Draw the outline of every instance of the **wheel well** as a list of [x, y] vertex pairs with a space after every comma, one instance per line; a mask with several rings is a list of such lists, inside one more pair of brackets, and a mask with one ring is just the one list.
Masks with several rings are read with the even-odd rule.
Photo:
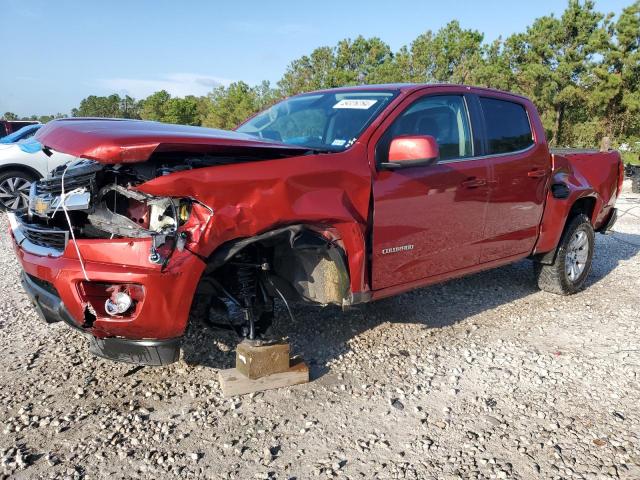
[[208, 259], [207, 265], [197, 287], [191, 309], [190, 319], [220, 326], [222, 322], [211, 320], [222, 317], [226, 325], [236, 330], [238, 334], [252, 339], [262, 334], [271, 323], [273, 316], [273, 298], [281, 298], [289, 310], [289, 301], [302, 301], [310, 303], [343, 305], [349, 296], [349, 279], [345, 254], [341, 247], [318, 231], [303, 225], [293, 225], [251, 237], [228, 242], [216, 250]]
[[583, 214], [587, 216], [590, 220], [593, 218], [593, 214], [595, 207], [596, 199], [593, 197], [584, 197], [579, 199], [572, 205], [571, 209], [568, 214], [565, 223], [565, 228], [569, 221], [579, 214]]
[[268, 289], [276, 289], [280, 292], [271, 292], [275, 296], [281, 294], [289, 300], [300, 300], [312, 303], [342, 305], [349, 295], [349, 275], [345, 253], [341, 247], [312, 228], [304, 225], [293, 225], [260, 234], [256, 236], [229, 242], [215, 251], [209, 259], [204, 275], [212, 275], [245, 251], [254, 256], [253, 260], [257, 266], [267, 263]]
[[[560, 242], [565, 230], [572, 219], [578, 215], [583, 214], [587, 216], [592, 222], [596, 199], [593, 197], [582, 197], [575, 201], [567, 215], [559, 241]], [[536, 262], [541, 264], [550, 265], [555, 262], [558, 246], [557, 244], [554, 249], [548, 252], [534, 255], [530, 258]]]
[[7, 171], [18, 171], [26, 173], [31, 175], [38, 179], [42, 178], [42, 175], [36, 170], [28, 166], [19, 164], [10, 164], [4, 165], [0, 168], [0, 175]]

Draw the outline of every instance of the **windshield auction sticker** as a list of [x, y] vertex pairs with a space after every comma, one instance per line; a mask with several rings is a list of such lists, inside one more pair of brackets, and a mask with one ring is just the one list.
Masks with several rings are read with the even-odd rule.
[[365, 99], [342, 99], [332, 107], [335, 109], [368, 109], [377, 102], [377, 100]]

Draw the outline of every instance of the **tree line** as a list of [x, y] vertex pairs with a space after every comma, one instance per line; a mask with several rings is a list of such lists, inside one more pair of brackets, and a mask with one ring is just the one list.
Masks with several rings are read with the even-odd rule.
[[538, 18], [524, 31], [487, 43], [482, 32], [462, 28], [458, 21], [451, 21], [436, 32], [427, 31], [396, 52], [378, 37], [345, 39], [332, 46], [323, 46], [291, 62], [275, 87], [265, 81], [255, 87], [241, 81], [215, 88], [206, 96], [173, 97], [163, 89], [141, 100], [119, 95], [87, 97], [71, 112], [72, 116], [112, 117], [142, 119], [228, 129], [233, 128], [249, 116], [282, 98], [311, 90], [348, 85], [399, 82], [448, 82], [490, 87], [524, 94], [533, 100], [539, 110], [551, 145], [596, 146], [604, 136], [611, 138], [616, 146], [624, 144], [640, 149], [640, 0], [635, 1], [616, 15], [597, 11], [592, 0], [570, 0], [560, 17], [549, 15]]

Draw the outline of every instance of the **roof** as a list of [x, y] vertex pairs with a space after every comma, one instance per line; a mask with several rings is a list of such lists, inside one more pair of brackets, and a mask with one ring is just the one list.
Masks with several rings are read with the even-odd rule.
[[[106, 163], [117, 163], [138, 162], [148, 160], [153, 153], [175, 151], [206, 154], [219, 153], [236, 153], [239, 149], [248, 154], [293, 155], [302, 153], [308, 149], [298, 146], [289, 145], [273, 140], [261, 139], [250, 135], [232, 131], [138, 120], [90, 118], [72, 118], [51, 121], [38, 131], [34, 138], [44, 146], [53, 150], [79, 157], [91, 159]], [[422, 84], [395, 83], [391, 84], [350, 86], [318, 91], [319, 92], [341, 92], [375, 90], [401, 91], [404, 95], [427, 88], [446, 87], [491, 92], [504, 95], [506, 92], [471, 86], [447, 84]]]
[[307, 92], [301, 95], [308, 93], [318, 93], [341, 92], [355, 91], [378, 90], [389, 90], [400, 91], [406, 93], [428, 88], [449, 87], [454, 87], [470, 89], [491, 93], [501, 94], [505, 94], [529, 100], [522, 95], [515, 93], [503, 91], [486, 87], [477, 86], [462, 84], [458, 84], [442, 82], [436, 83], [398, 83], [376, 84], [359, 85], [338, 87], [318, 90], [311, 92]]

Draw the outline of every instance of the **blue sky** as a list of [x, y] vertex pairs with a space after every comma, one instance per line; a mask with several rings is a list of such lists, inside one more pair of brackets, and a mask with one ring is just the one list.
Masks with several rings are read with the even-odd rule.
[[[429, 29], [436, 30], [452, 19], [458, 19], [463, 27], [481, 30], [489, 41], [524, 29], [537, 17], [552, 13], [559, 15], [567, 4], [563, 1], [541, 0], [526, 2], [507, 0], [463, 1], [408, 1], [404, 0], [355, 2], [327, 0], [319, 1], [240, 1], [112, 0], [106, 1], [54, 0], [0, 0], [0, 45], [2, 49], [0, 64], [0, 112], [11, 111], [20, 115], [66, 113], [89, 94], [128, 93], [138, 99], [163, 88], [175, 95], [204, 94], [217, 84], [240, 80], [253, 84], [265, 79], [276, 83], [290, 61], [323, 45], [333, 45], [341, 39], [359, 35], [380, 37], [395, 50]], [[618, 13], [633, 0], [597, 0], [598, 10]]]

